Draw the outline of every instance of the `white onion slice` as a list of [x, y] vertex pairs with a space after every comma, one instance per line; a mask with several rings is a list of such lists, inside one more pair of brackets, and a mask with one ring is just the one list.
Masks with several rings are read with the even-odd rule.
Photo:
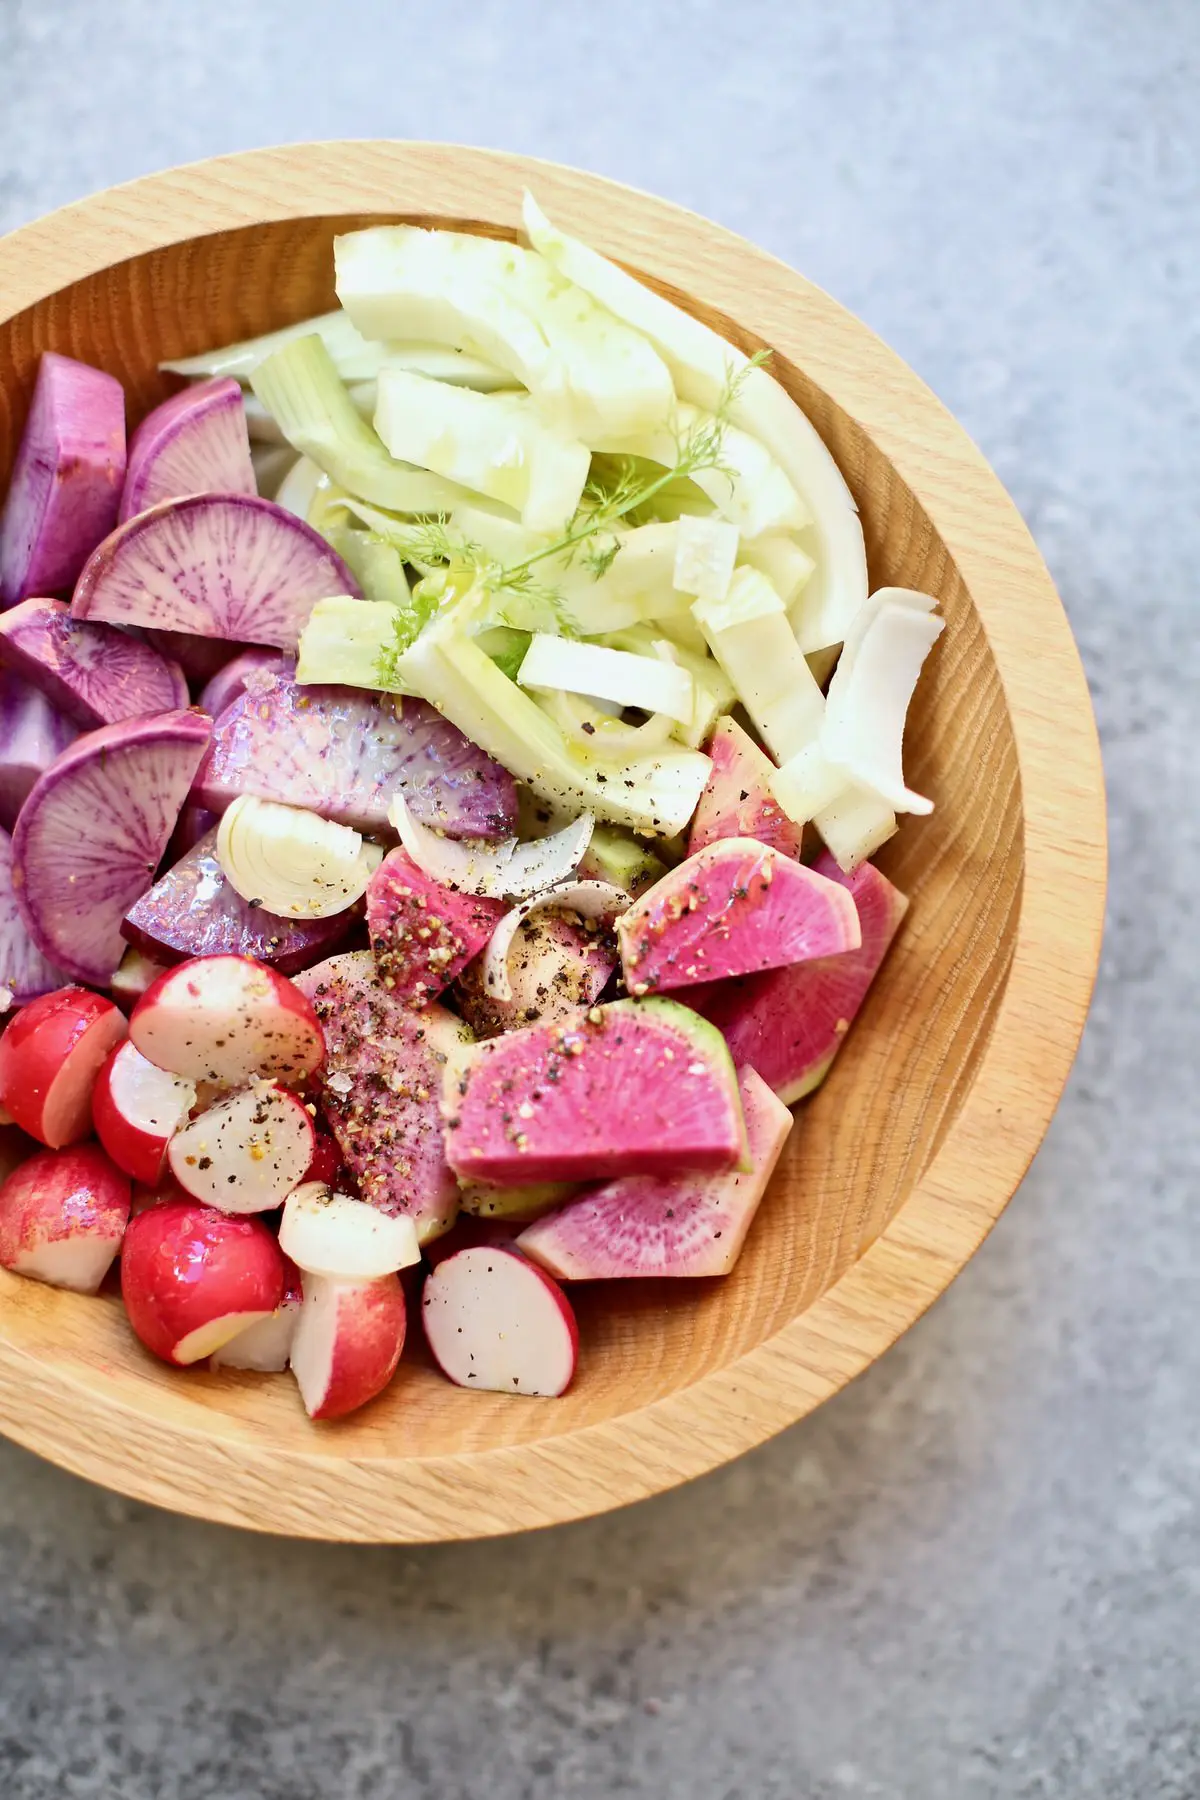
[[543, 892], [515, 907], [499, 921], [483, 954], [482, 969], [484, 991], [489, 998], [504, 1002], [511, 1000], [512, 991], [508, 970], [508, 960], [517, 932], [534, 913], [544, 909], [569, 910], [584, 918], [616, 917], [632, 905], [632, 897], [624, 890], [610, 883], [585, 880], [561, 884]]
[[691, 719], [695, 706], [694, 686], [689, 671], [657, 657], [649, 657], [537, 632], [533, 637], [518, 674], [519, 685], [529, 688], [566, 691], [600, 697], [624, 707], [635, 707], [650, 713], [663, 713], [682, 723]]
[[862, 635], [854, 634], [831, 681], [821, 739], [821, 752], [855, 784], [872, 792], [894, 810], [928, 814], [933, 802], [909, 790], [903, 777], [902, 746], [908, 707], [927, 654], [943, 628], [945, 621], [929, 612], [886, 601], [878, 607]]
[[388, 814], [409, 856], [426, 873], [444, 886], [486, 897], [524, 899], [571, 877], [588, 846], [595, 823], [593, 815], [585, 812], [561, 831], [523, 844], [513, 837], [495, 845], [447, 839], [414, 818], [401, 793], [394, 795]]
[[223, 814], [217, 837], [217, 857], [228, 880], [242, 899], [277, 916], [315, 919], [336, 915], [360, 900], [382, 855], [376, 846], [364, 844], [360, 833], [307, 810], [240, 794]]

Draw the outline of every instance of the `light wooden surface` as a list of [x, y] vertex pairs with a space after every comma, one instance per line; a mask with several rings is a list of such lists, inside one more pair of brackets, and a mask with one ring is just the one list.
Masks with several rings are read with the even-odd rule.
[[1042, 1138], [1077, 1047], [1098, 955], [1104, 896], [1104, 810], [1100, 763], [1086, 687], [1065, 618], [1044, 566], [1009, 498], [968, 439], [918, 379], [857, 321], [793, 272], [727, 232], [667, 204], [582, 174], [523, 159], [441, 146], [351, 143], [248, 153], [147, 179], [64, 210], [0, 242], [0, 471], [11, 459], [39, 352], [52, 347], [103, 365], [124, 380], [138, 414], [163, 394], [155, 362], [314, 312], [332, 302], [331, 237], [347, 223], [385, 215], [511, 233], [526, 184], [554, 217], [637, 269], [746, 347], [772, 346], [775, 371], [814, 418], [840, 461], [864, 514], [873, 581], [914, 583], [941, 595], [949, 624], [920, 690], [909, 755], [912, 783], [938, 800], [930, 821], [910, 820], [880, 860], [914, 902], [882, 977], [823, 1091], [804, 1109], [739, 1267], [723, 1284], [611, 1284], [578, 1292], [583, 1350], [576, 1386], [561, 1401], [524, 1403], [455, 1391], [417, 1358], [376, 1405], [341, 1426], [312, 1427], [286, 1379], [170, 1372], [140, 1352], [115, 1300], [84, 1301], [0, 1274], [0, 1426], [19, 1441], [78, 1472], [138, 1497], [217, 1520], [317, 1538], [413, 1541], [488, 1535], [574, 1518], [639, 1498], [715, 1467], [802, 1416], [875, 1359], [949, 1283], [1004, 1207]]

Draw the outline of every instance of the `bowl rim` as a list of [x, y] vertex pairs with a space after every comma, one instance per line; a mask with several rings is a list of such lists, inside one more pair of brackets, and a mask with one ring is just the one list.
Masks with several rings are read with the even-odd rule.
[[1059, 596], [1016, 506], [971, 439], [914, 372], [855, 316], [775, 257], [687, 209], [598, 176], [528, 157], [450, 144], [343, 139], [235, 153], [145, 177], [76, 202], [0, 238], [0, 324], [57, 291], [118, 262], [194, 237], [257, 224], [338, 214], [425, 215], [514, 229], [523, 187], [534, 184], [547, 211], [606, 252], [721, 312], [795, 363], [874, 441], [915, 494], [957, 566], [989, 638], [1012, 724], [1022, 790], [1024, 873], [1011, 968], [964, 1104], [904, 1207], [844, 1275], [803, 1313], [738, 1360], [635, 1412], [536, 1443], [426, 1458], [369, 1454], [330, 1459], [316, 1436], [311, 1453], [264, 1448], [230, 1416], [206, 1411], [185, 1422], [118, 1382], [100, 1399], [65, 1367], [49, 1367], [7, 1338], [0, 1313], [0, 1429], [31, 1451], [127, 1495], [211, 1520], [314, 1539], [407, 1542], [467, 1539], [566, 1522], [647, 1497], [716, 1468], [802, 1418], [878, 1358], [950, 1284], [1002, 1213], [1041, 1143], [1073, 1062], [1097, 970], [1105, 901], [1106, 829], [1102, 765], [1087, 683]]

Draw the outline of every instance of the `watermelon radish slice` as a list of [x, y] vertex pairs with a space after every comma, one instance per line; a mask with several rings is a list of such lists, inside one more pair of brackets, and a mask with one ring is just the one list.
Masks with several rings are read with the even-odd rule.
[[463, 1248], [439, 1263], [426, 1279], [422, 1297], [421, 1315], [427, 1341], [440, 1368], [455, 1385], [487, 1391], [550, 1397], [561, 1395], [570, 1384], [577, 1362], [578, 1332], [572, 1307], [560, 1288], [540, 1268], [506, 1247]]
[[675, 989], [851, 951], [860, 944], [859, 922], [853, 899], [842, 885], [751, 839], [722, 838], [696, 853], [666, 875], [617, 920], [617, 931], [626, 983], [634, 996]]
[[420, 1009], [442, 992], [488, 941], [507, 909], [506, 902], [444, 888], [421, 870], [402, 848], [390, 853], [371, 878], [366, 893], [367, 921], [378, 977], [396, 998]]
[[733, 1063], [719, 1034], [685, 1006], [658, 999], [641, 1002], [620, 1001], [591, 1009], [578, 1025], [536, 1026], [481, 1043], [453, 1060], [446, 1071], [442, 1097], [448, 1161], [460, 1178], [510, 1185], [605, 1178], [638, 1170], [669, 1175], [683, 1169], [728, 1170], [744, 1160], [744, 1128]]
[[448, 1057], [460, 1053], [471, 1037], [464, 1023], [435, 1002], [416, 1012], [378, 980], [371, 951], [337, 955], [298, 976], [295, 984], [309, 997], [326, 1038], [327, 1058], [322, 1074], [321, 1106], [365, 1200], [385, 1214], [411, 1216], [422, 1244], [446, 1231], [458, 1213], [458, 1186], [446, 1162], [439, 1117], [439, 1094]]
[[549, 908], [524, 919], [517, 932], [507, 958], [510, 998], [504, 1001], [488, 988], [483, 958], [477, 959], [461, 975], [456, 985], [456, 999], [460, 1010], [478, 1037], [492, 1037], [499, 1033], [536, 1024], [559, 1024], [574, 1021], [600, 997], [617, 964], [616, 942], [610, 923], [585, 922], [569, 912]]
[[147, 991], [131, 1015], [128, 1033], [140, 1052], [159, 1067], [184, 1078], [231, 1088], [260, 1077], [295, 1084], [303, 1082], [320, 1066], [326, 1049], [313, 1008], [302, 992], [285, 977], [245, 956], [225, 954], [194, 959], [167, 970]]
[[707, 1277], [727, 1274], [737, 1260], [794, 1120], [791, 1113], [753, 1069], [742, 1069], [738, 1077], [752, 1169], [707, 1175], [682, 1174], [669, 1177], [631, 1174], [584, 1193], [525, 1228], [515, 1246], [559, 1279], [580, 1280], [632, 1277]]
[[405, 699], [402, 703], [339, 687], [305, 687], [286, 679], [253, 674], [244, 693], [217, 721], [211, 750], [197, 777], [195, 798], [217, 812], [242, 793], [297, 806], [363, 831], [387, 829], [391, 796], [400, 787], [419, 821], [454, 837], [501, 838], [512, 834], [518, 816], [514, 778], [423, 701]]
[[354, 922], [350, 912], [319, 919], [283, 918], [247, 903], [229, 883], [216, 854], [216, 832], [210, 831], [133, 904], [120, 927], [125, 938], [144, 953], [167, 965], [188, 958], [230, 953], [253, 957], [289, 975], [329, 954]]
[[722, 837], [751, 838], [796, 859], [801, 853], [802, 828], [794, 824], [774, 798], [769, 782], [775, 765], [732, 717], [719, 718], [707, 748], [713, 767], [693, 816], [688, 844], [689, 856]]
[[0, 603], [8, 607], [31, 594], [58, 594], [70, 589], [90, 554], [115, 525], [126, 462], [124, 395], [120, 383], [108, 374], [50, 351], [41, 357], [30, 410], [16, 458], [0, 526]]
[[0, 825], [10, 832], [33, 784], [79, 734], [78, 728], [54, 708], [42, 693], [13, 671], [0, 667]]
[[121, 522], [163, 501], [194, 494], [256, 494], [256, 486], [240, 384], [231, 378], [205, 382], [178, 392], [147, 415], [130, 439], [126, 474], [119, 512]]
[[857, 905], [862, 941], [857, 950], [690, 992], [694, 1002], [724, 1034], [736, 1063], [752, 1066], [785, 1103], [792, 1105], [821, 1084], [846, 1036], [907, 909], [908, 899], [868, 862], [846, 875], [827, 852], [815, 863], [816, 872], [844, 887]]
[[215, 720], [246, 691], [248, 677], [259, 672], [289, 678], [294, 672], [296, 660], [283, 652], [269, 649], [249, 648], [236, 655], [222, 666], [203, 686], [198, 699], [199, 708]]
[[63, 970], [45, 958], [34, 942], [16, 902], [13, 889], [13, 859], [11, 839], [7, 832], [0, 831], [0, 985], [8, 989], [18, 1006], [67, 984], [70, 978]]
[[15, 893], [34, 940], [44, 954], [84, 982], [106, 985], [124, 952], [121, 923], [129, 907], [150, 884], [209, 738], [210, 721], [192, 712], [177, 711], [106, 726], [80, 737], [36, 783], [18, 819], [13, 839]]
[[252, 1214], [277, 1208], [304, 1177], [313, 1153], [315, 1135], [310, 1114], [299, 1097], [265, 1081], [215, 1104], [173, 1135], [167, 1148], [167, 1160], [174, 1179], [191, 1196], [229, 1214]]
[[120, 625], [179, 630], [202, 636], [293, 649], [316, 600], [334, 595], [362, 596], [360, 588], [346, 565], [315, 530], [272, 502], [253, 495], [200, 494], [164, 502], [134, 516], [105, 539], [90, 556], [74, 589], [73, 615]]
[[0, 660], [20, 673], [42, 691], [59, 712], [85, 729], [148, 714], [186, 708], [190, 700], [183, 670], [153, 648], [110, 626], [74, 620], [67, 605], [58, 600], [30, 598], [0, 617]]

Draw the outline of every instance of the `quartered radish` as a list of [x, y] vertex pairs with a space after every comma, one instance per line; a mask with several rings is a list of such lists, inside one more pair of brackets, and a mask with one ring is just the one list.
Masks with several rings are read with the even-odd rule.
[[0, 826], [10, 831], [35, 782], [79, 734], [79, 729], [52, 706], [43, 693], [14, 672], [0, 667]]
[[574, 1374], [578, 1350], [578, 1332], [573, 1310], [559, 1287], [543, 1270], [509, 1248], [494, 1246], [466, 1248], [440, 1262], [427, 1278], [422, 1295], [421, 1316], [426, 1338], [438, 1365], [451, 1381], [462, 1387], [503, 1393], [554, 1397], [565, 1392]]
[[11, 838], [0, 829], [0, 984], [11, 993], [14, 1003], [19, 1006], [65, 985], [69, 979], [64, 971], [44, 957], [31, 937], [14, 895], [13, 886]]
[[11, 1021], [0, 1038], [0, 1102], [26, 1133], [55, 1150], [84, 1138], [90, 1130], [92, 1089], [99, 1071], [114, 1046], [126, 1035], [126, 1020], [112, 1001], [80, 987], [67, 987], [34, 1000]]
[[128, 520], [95, 549], [78, 579], [71, 604], [74, 615], [121, 625], [173, 629], [214, 638], [294, 649], [305, 621], [317, 599], [336, 594], [357, 595], [361, 592], [349, 569], [317, 532], [274, 503], [253, 495], [202, 494], [160, 503]]
[[0, 603], [8, 607], [31, 594], [58, 594], [70, 589], [89, 555], [115, 524], [126, 463], [124, 396], [120, 383], [110, 375], [53, 352], [42, 354], [29, 412], [15, 462], [0, 525]]
[[312, 1004], [290, 980], [246, 956], [223, 954], [193, 959], [165, 972], [136, 1005], [129, 1023], [130, 1037], [144, 1056], [161, 1068], [191, 1080], [211, 1082], [229, 1088], [259, 1077], [297, 1084], [320, 1067], [326, 1046]]
[[152, 647], [111, 626], [75, 620], [64, 601], [31, 598], [0, 616], [0, 660], [39, 688], [60, 713], [85, 729], [143, 715], [186, 708], [190, 700], [183, 670]]
[[284, 1297], [275, 1312], [242, 1330], [213, 1354], [210, 1365], [214, 1370], [222, 1367], [264, 1373], [280, 1373], [287, 1369], [301, 1309], [302, 1291], [299, 1271], [288, 1262], [286, 1269]]
[[84, 982], [107, 983], [122, 954], [121, 920], [152, 880], [209, 739], [210, 721], [197, 713], [177, 711], [107, 726], [80, 737], [38, 780], [20, 814], [13, 837], [15, 892], [35, 941], [42, 952]]
[[166, 1157], [173, 1177], [193, 1197], [230, 1214], [258, 1213], [278, 1206], [303, 1179], [313, 1156], [315, 1134], [310, 1114], [298, 1096], [264, 1081], [214, 1104], [171, 1137]]
[[435, 881], [401, 848], [390, 853], [370, 878], [366, 899], [368, 926], [378, 977], [395, 996], [420, 1009], [452, 983], [471, 959], [485, 946], [506, 909], [503, 901], [458, 892]]
[[194, 494], [255, 494], [256, 490], [240, 384], [229, 378], [210, 381], [181, 391], [153, 410], [136, 429], [131, 439], [119, 515], [121, 522], [163, 501]]
[[158, 1357], [177, 1366], [187, 1366], [208, 1358], [252, 1325], [273, 1315], [282, 1303], [288, 1284], [287, 1262], [271, 1230], [256, 1217], [234, 1217], [190, 1200], [172, 1200], [151, 1206], [130, 1221], [121, 1250], [121, 1292], [131, 1326], [142, 1344]]
[[163, 1176], [169, 1142], [185, 1123], [197, 1097], [194, 1084], [153, 1066], [127, 1039], [116, 1046], [100, 1070], [92, 1094], [92, 1117], [97, 1135], [114, 1163], [134, 1180], [146, 1186], [157, 1187]]
[[97, 1291], [121, 1245], [130, 1213], [130, 1183], [98, 1145], [86, 1144], [72, 1148], [42, 1151], [20, 1164], [0, 1186], [0, 1266], [48, 1284], [91, 1295]]
[[721, 717], [707, 747], [713, 768], [692, 819], [688, 843], [689, 856], [722, 837], [751, 838], [798, 859], [802, 844], [802, 827], [794, 823], [772, 791], [772, 780], [780, 773], [733, 717]]
[[374, 1280], [418, 1263], [421, 1254], [413, 1219], [405, 1215], [390, 1216], [363, 1201], [331, 1191], [324, 1183], [310, 1182], [291, 1191], [286, 1198], [280, 1228], [280, 1244], [286, 1253], [304, 1273], [351, 1281]]
[[342, 1417], [360, 1408], [382, 1392], [394, 1375], [403, 1347], [406, 1329], [406, 1306], [401, 1282], [395, 1274], [360, 1283], [306, 1274], [303, 1283], [303, 1300], [291, 1347], [290, 1362], [307, 1414], [316, 1421]]
[[294, 674], [295, 662], [286, 652], [262, 648], [250, 648], [231, 658], [204, 685], [197, 700], [200, 708], [215, 720], [245, 692], [251, 677], [260, 674], [289, 678]]

